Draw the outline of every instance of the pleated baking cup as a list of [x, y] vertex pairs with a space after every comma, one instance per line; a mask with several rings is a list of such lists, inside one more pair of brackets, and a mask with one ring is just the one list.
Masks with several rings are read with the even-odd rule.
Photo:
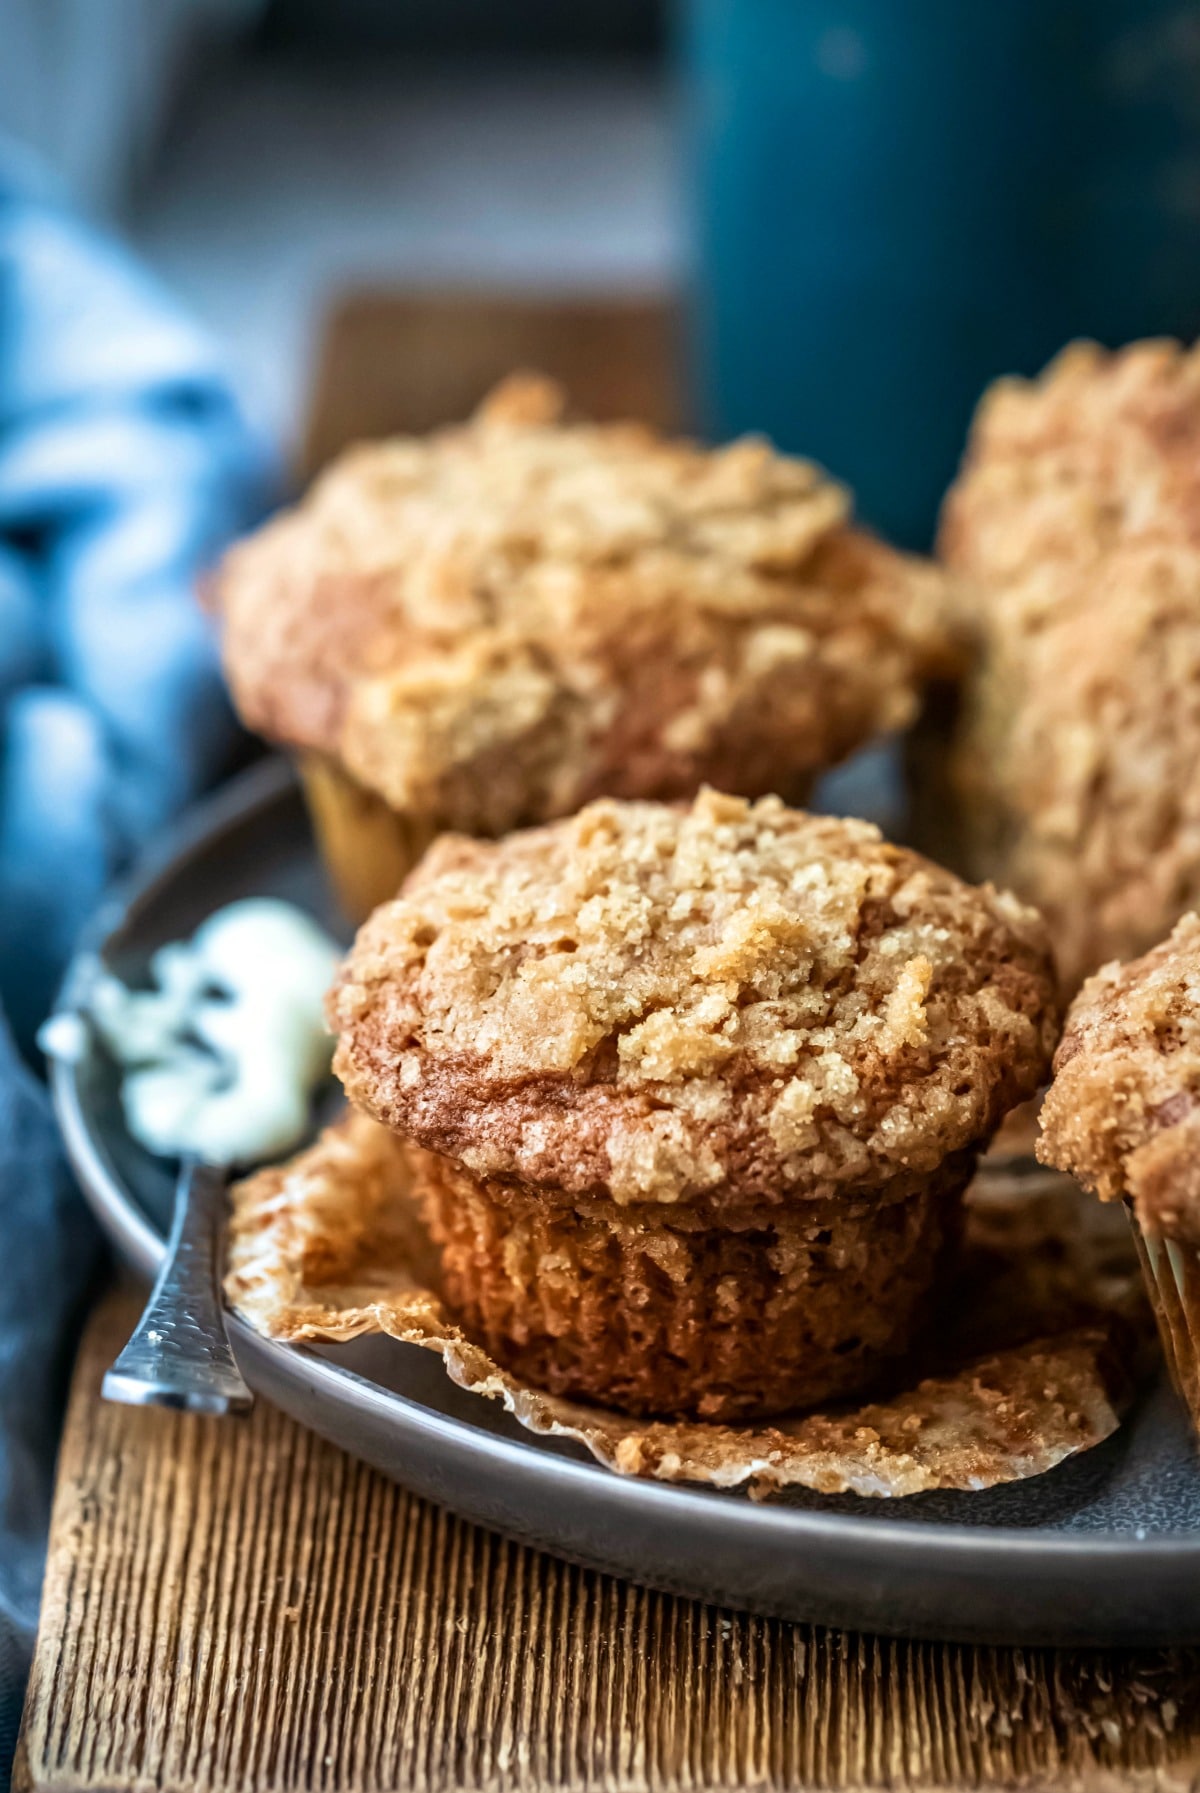
[[1200, 1255], [1195, 1248], [1171, 1239], [1157, 1229], [1142, 1227], [1130, 1200], [1125, 1201], [1138, 1253], [1157, 1322], [1164, 1355], [1174, 1385], [1186, 1405], [1196, 1431], [1200, 1437]]
[[470, 1334], [513, 1373], [557, 1395], [602, 1402], [630, 1413], [741, 1421], [801, 1410], [875, 1386], [918, 1334], [934, 1288], [960, 1232], [960, 1202], [974, 1169], [974, 1153], [959, 1153], [928, 1179], [893, 1190], [706, 1217], [680, 1206], [621, 1206], [608, 1199], [553, 1203], [544, 1191], [479, 1179], [443, 1157], [412, 1149], [413, 1188], [426, 1228], [441, 1254], [442, 1288], [448, 1304]]
[[299, 771], [319, 847], [339, 901], [348, 919], [358, 925], [381, 903], [391, 899], [443, 827], [437, 819], [398, 812], [343, 771], [332, 759], [318, 755], [306, 755], [299, 760]]
[[853, 1401], [768, 1421], [658, 1420], [550, 1393], [504, 1367], [450, 1310], [439, 1287], [436, 1257], [412, 1199], [408, 1155], [395, 1134], [352, 1114], [294, 1159], [234, 1185], [225, 1293], [230, 1303], [265, 1339], [302, 1343], [343, 1341], [378, 1333], [437, 1353], [456, 1385], [502, 1404], [530, 1432], [576, 1441], [617, 1474], [746, 1490], [759, 1498], [793, 1487], [887, 1498], [945, 1489], [975, 1491], [1039, 1474], [1112, 1435], [1137, 1386], [1142, 1281], [1124, 1218], [1063, 1178], [1034, 1190], [968, 1191], [964, 1248], [926, 1348], [897, 1366], [888, 1392], [869, 1404]]

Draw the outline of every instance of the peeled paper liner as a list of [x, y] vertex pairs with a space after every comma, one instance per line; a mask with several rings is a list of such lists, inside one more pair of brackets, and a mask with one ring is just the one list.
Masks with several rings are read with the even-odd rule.
[[376, 1332], [437, 1351], [455, 1384], [499, 1401], [531, 1432], [575, 1440], [617, 1474], [745, 1490], [756, 1499], [796, 1485], [824, 1494], [894, 1497], [940, 1489], [979, 1490], [1039, 1474], [1112, 1435], [1130, 1398], [1150, 1326], [1128, 1230], [1119, 1212], [1088, 1199], [1066, 1178], [1008, 1163], [981, 1171], [968, 1197], [966, 1237], [953, 1291], [888, 1399], [740, 1426], [646, 1420], [552, 1396], [509, 1375], [456, 1324], [438, 1296], [436, 1260], [411, 1204], [402, 1148], [394, 1135], [358, 1114], [348, 1114], [290, 1163], [259, 1172], [234, 1188], [226, 1293], [231, 1306], [263, 1337], [286, 1342], [337, 1342]]

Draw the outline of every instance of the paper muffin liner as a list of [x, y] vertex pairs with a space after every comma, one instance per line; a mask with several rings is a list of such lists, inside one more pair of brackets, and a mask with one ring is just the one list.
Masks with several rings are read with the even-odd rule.
[[982, 1174], [967, 1194], [965, 1241], [951, 1293], [937, 1314], [928, 1345], [897, 1370], [889, 1396], [866, 1405], [851, 1402], [794, 1418], [734, 1425], [703, 1420], [655, 1421], [550, 1394], [503, 1367], [453, 1316], [439, 1292], [436, 1259], [414, 1205], [404, 1149], [395, 1135], [358, 1115], [349, 1115], [288, 1164], [260, 1172], [234, 1187], [226, 1293], [230, 1304], [264, 1337], [297, 1343], [343, 1341], [379, 1332], [436, 1352], [459, 1387], [499, 1401], [529, 1431], [574, 1440], [617, 1474], [746, 1490], [757, 1498], [797, 1486], [824, 1493], [895, 1497], [938, 1489], [978, 1490], [1042, 1473], [1114, 1433], [1136, 1384], [1146, 1337], [1153, 1338], [1134, 1251], [1121, 1215], [1083, 1196], [1068, 1179], [1044, 1175], [1028, 1188], [991, 1188]]
[[632, 1413], [742, 1420], [804, 1409], [875, 1385], [889, 1361], [907, 1350], [958, 1227], [960, 1199], [974, 1169], [974, 1154], [960, 1154], [916, 1189], [888, 1198], [800, 1203], [794, 1210], [748, 1209], [713, 1221], [681, 1207], [621, 1207], [608, 1199], [555, 1205], [540, 1191], [479, 1180], [444, 1158], [413, 1149], [414, 1196], [441, 1258], [442, 1286], [450, 1311], [508, 1371], [552, 1394], [598, 1401]]
[[1142, 1226], [1131, 1200], [1125, 1204], [1156, 1321], [1163, 1352], [1172, 1380], [1187, 1408], [1195, 1430], [1200, 1438], [1200, 1255], [1195, 1248], [1172, 1239], [1156, 1228]]
[[443, 828], [436, 818], [410, 815], [392, 809], [383, 798], [358, 783], [330, 758], [312, 754], [300, 757], [298, 768], [321, 854], [347, 919], [358, 925], [381, 903], [395, 896], [402, 882]]

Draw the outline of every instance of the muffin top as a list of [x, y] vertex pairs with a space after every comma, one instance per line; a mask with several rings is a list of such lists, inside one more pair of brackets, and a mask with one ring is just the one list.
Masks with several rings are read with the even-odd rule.
[[1149, 537], [1116, 545], [1096, 567], [1064, 573], [1043, 605], [1044, 581], [1027, 581], [1011, 595], [1014, 608], [1026, 600], [1041, 620], [997, 628], [970, 713], [971, 734], [959, 761], [959, 784], [978, 838], [986, 841], [979, 869], [998, 873], [1038, 905], [1050, 928], [1063, 986], [1073, 991], [1100, 963], [1141, 953], [1165, 934], [1185, 907], [1200, 903], [1200, 784], [1195, 777], [1200, 735], [1200, 549], [1185, 542]]
[[969, 886], [863, 823], [805, 814], [769, 797], [754, 805], [705, 790], [689, 808], [600, 800], [570, 820], [488, 843], [447, 836], [437, 843], [400, 893], [364, 925], [330, 1000], [330, 1021], [341, 1037], [335, 1064], [352, 1102], [480, 1176], [508, 1177], [567, 1196], [603, 1195], [627, 1202], [769, 1203], [848, 1190], [901, 1196], [953, 1152], [985, 1139], [1008, 1110], [1039, 1087], [1058, 1031], [1053, 974], [1040, 918], [1008, 896]]
[[921, 672], [942, 653], [943, 574], [848, 526], [849, 495], [814, 468], [750, 439], [713, 452], [633, 425], [593, 426], [564, 422], [561, 391], [526, 375], [502, 385], [470, 423], [421, 439], [399, 439], [349, 451], [315, 486], [305, 501], [229, 553], [214, 585], [232, 691], [246, 723], [283, 743], [329, 756], [395, 807], [483, 834], [569, 812], [594, 795], [689, 797], [704, 778], [751, 794], [786, 787], [840, 758], [872, 734], [909, 720]]
[[1039, 1158], [1072, 1174], [1105, 1199], [1131, 1197], [1142, 1224], [1200, 1245], [1200, 915], [1185, 915], [1165, 942], [1129, 965], [1109, 964], [1087, 982], [1071, 1007], [1054, 1065], [1054, 1079], [1042, 1107]]
[[976, 634], [983, 649], [954, 762], [977, 871], [1001, 877], [1046, 915], [1065, 988], [1072, 989], [1107, 959], [1137, 955], [1163, 936], [1184, 909], [1200, 901], [1200, 796], [1193, 770], [1200, 743], [1200, 348], [1149, 340], [1111, 354], [1089, 343], [1069, 347], [1037, 381], [1000, 381], [981, 402], [961, 476], [945, 502], [940, 546], [955, 573], [968, 633]]
[[1151, 339], [1109, 353], [1091, 342], [1071, 345], [1035, 380], [1004, 379], [991, 386], [978, 407], [962, 469], [944, 504], [939, 546], [943, 560], [957, 571], [981, 581], [977, 599], [986, 604], [990, 592], [1051, 563], [1092, 564], [1119, 542], [1169, 534], [1200, 548], [1200, 346], [1186, 350], [1174, 341]]

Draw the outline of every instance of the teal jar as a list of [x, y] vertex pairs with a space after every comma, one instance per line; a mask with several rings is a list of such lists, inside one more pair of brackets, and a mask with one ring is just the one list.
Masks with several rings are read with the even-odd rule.
[[1066, 340], [1086, 334], [1113, 345], [1149, 333], [1191, 337], [1200, 331], [1200, 9], [1150, 0], [683, 0], [676, 20], [694, 249], [690, 343], [699, 423], [714, 438], [760, 429], [784, 448], [813, 456], [856, 488], [861, 515], [900, 542], [927, 546], [979, 392], [998, 373], [1035, 373]]

